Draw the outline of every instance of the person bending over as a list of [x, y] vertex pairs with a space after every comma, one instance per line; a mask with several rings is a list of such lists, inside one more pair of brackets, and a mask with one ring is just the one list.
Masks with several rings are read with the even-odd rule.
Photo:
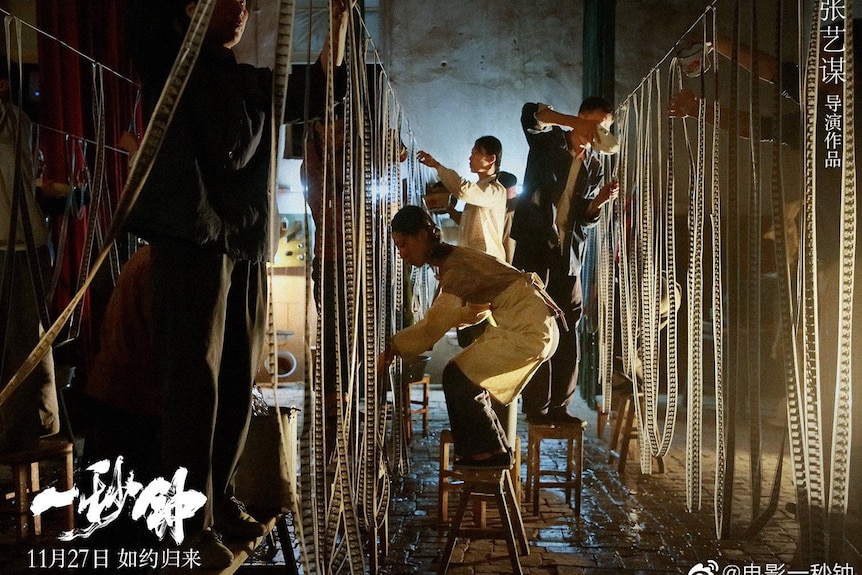
[[395, 334], [383, 354], [380, 365], [387, 365], [396, 354], [409, 359], [425, 352], [452, 327], [488, 320], [487, 330], [451, 360], [443, 369], [442, 382], [453, 438], [457, 466], [510, 468], [514, 460], [502, 426], [493, 409], [494, 403], [506, 405], [515, 399], [531, 376], [556, 349], [559, 335], [555, 317], [560, 311], [544, 291], [534, 275], [521, 272], [487, 254], [441, 242], [439, 229], [426, 212], [418, 206], [406, 206], [395, 215], [391, 223], [392, 238], [402, 260], [416, 267], [429, 265], [436, 269], [440, 291], [423, 319]]

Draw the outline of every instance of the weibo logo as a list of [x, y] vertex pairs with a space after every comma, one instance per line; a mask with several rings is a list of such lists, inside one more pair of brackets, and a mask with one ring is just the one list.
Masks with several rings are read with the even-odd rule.
[[717, 562], [713, 560], [709, 560], [706, 564], [702, 563], [698, 563], [689, 570], [687, 575], [717, 575], [719, 572], [719, 566]]

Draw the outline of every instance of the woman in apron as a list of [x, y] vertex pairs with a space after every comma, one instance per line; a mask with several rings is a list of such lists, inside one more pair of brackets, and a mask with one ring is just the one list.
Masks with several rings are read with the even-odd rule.
[[492, 401], [506, 406], [515, 399], [541, 363], [548, 359], [556, 349], [559, 335], [556, 320], [560, 311], [544, 291], [538, 277], [520, 271], [482, 252], [441, 242], [439, 229], [428, 214], [419, 206], [406, 206], [395, 215], [391, 224], [392, 237], [402, 259], [413, 266], [420, 267], [427, 264], [435, 269], [439, 284], [438, 293], [423, 319], [395, 334], [385, 351], [383, 360], [387, 365], [396, 354], [408, 359], [427, 351], [451, 328], [474, 324], [487, 318], [490, 323], [484, 334], [453, 358], [443, 370], [442, 379], [458, 465], [491, 468], [513, 466], [513, 457], [502, 426], [494, 411]]

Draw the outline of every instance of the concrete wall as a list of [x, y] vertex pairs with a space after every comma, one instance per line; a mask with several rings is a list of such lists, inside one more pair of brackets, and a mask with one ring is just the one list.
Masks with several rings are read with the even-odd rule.
[[[467, 158], [475, 138], [489, 133], [503, 141], [503, 168], [522, 178], [527, 151], [519, 121], [521, 105], [528, 101], [544, 101], [564, 112], [575, 112], [582, 98], [583, 51], [583, 2], [564, 0], [542, 0], [498, 2], [483, 0], [436, 1], [402, 0], [381, 3], [382, 59], [419, 144], [448, 166], [467, 174]], [[620, 102], [662, 58], [703, 11], [708, 2], [676, 0], [650, 1], [620, 0], [616, 6], [616, 103]]]

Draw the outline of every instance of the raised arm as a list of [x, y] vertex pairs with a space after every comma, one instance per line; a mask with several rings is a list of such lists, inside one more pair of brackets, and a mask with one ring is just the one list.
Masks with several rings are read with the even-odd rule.
[[535, 115], [536, 120], [538, 121], [540, 126], [558, 126], [571, 129], [572, 133], [568, 136], [571, 144], [583, 146], [588, 143], [592, 143], [598, 139], [598, 133], [596, 123], [574, 115], [566, 114], [559, 112], [548, 106], [544, 106], [540, 105]]
[[302, 69], [290, 75], [284, 110], [284, 122], [294, 123], [323, 116], [327, 101], [326, 95], [328, 75], [334, 71], [334, 98], [336, 102], [343, 100], [347, 87], [347, 79], [346, 70], [343, 64], [350, 12], [355, 4], [355, 0], [334, 0], [332, 13], [331, 34], [327, 36], [320, 54], [315, 63], [307, 69]]

